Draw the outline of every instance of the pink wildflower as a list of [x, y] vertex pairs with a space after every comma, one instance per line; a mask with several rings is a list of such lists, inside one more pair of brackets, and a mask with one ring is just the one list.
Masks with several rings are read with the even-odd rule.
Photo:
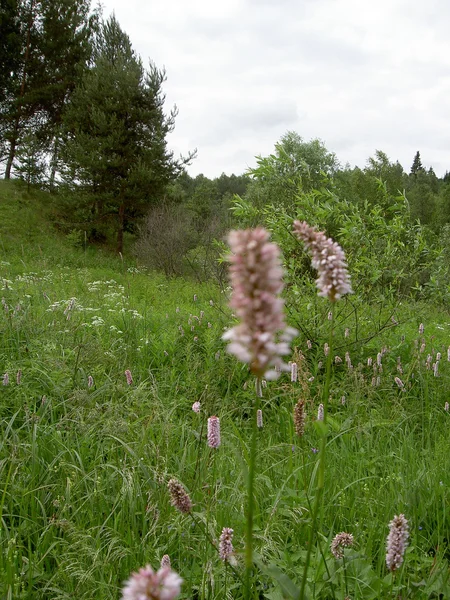
[[404, 389], [404, 385], [402, 381], [399, 377], [395, 377], [394, 380], [398, 387], [403, 390]]
[[296, 435], [300, 437], [304, 435], [306, 417], [305, 406], [305, 400], [299, 400], [296, 404], [294, 408], [294, 424]]
[[222, 531], [219, 541], [219, 555], [222, 560], [225, 561], [229, 560], [231, 555], [233, 554], [233, 547], [232, 543], [233, 533], [233, 529], [225, 527]]
[[133, 384], [133, 381], [131, 371], [127, 369], [125, 372], [126, 379], [127, 383], [129, 386]]
[[183, 580], [169, 567], [162, 567], [155, 573], [149, 564], [145, 568], [141, 568], [138, 573], [133, 573], [125, 585], [122, 591], [122, 600], [174, 600], [181, 592], [181, 585]]
[[8, 386], [9, 384], [9, 377], [8, 373], [5, 373], [3, 376], [3, 384], [4, 386]]
[[20, 385], [21, 382], [22, 372], [20, 368], [17, 372], [16, 377], [16, 381], [17, 385]]
[[319, 421], [323, 421], [324, 419], [324, 405], [321, 403], [318, 408], [317, 419]]
[[330, 546], [331, 552], [337, 560], [338, 559], [343, 558], [344, 554], [343, 548], [353, 546], [354, 542], [353, 535], [345, 532], [341, 532], [334, 537], [332, 541]]
[[406, 548], [409, 535], [408, 521], [402, 513], [399, 516], [395, 515], [393, 520], [389, 523], [390, 531], [387, 538], [386, 551], [386, 563], [388, 568], [392, 571], [396, 570], [401, 566]]
[[169, 555], [166, 554], [162, 556], [161, 563], [161, 568], [167, 567], [169, 568], [171, 567], [171, 563]]
[[297, 382], [298, 374], [298, 367], [297, 363], [293, 362], [291, 364], [291, 382]]
[[229, 340], [228, 351], [241, 361], [249, 364], [251, 372], [259, 378], [275, 379], [277, 375], [275, 367], [285, 370], [289, 369], [283, 362], [280, 357], [289, 353], [289, 342], [297, 332], [291, 328], [286, 327], [283, 311], [283, 300], [278, 297], [283, 288], [280, 252], [277, 245], [269, 242], [269, 234], [264, 228], [231, 231], [228, 239], [232, 253], [230, 257], [230, 279], [233, 290], [230, 305], [240, 320], [239, 324], [225, 333], [222, 339]]
[[422, 323], [420, 323], [419, 328], [419, 333], [421, 336], [424, 332], [424, 324]]
[[171, 504], [181, 512], [187, 514], [191, 512], [192, 508], [192, 502], [188, 494], [181, 483], [175, 479], [171, 479], [168, 483], [168, 487], [171, 498]]
[[212, 416], [208, 418], [207, 431], [207, 435], [208, 445], [212, 448], [218, 448], [221, 442], [220, 433], [220, 419], [216, 416]]
[[343, 294], [352, 293], [351, 285], [344, 253], [341, 247], [335, 242], [331, 238], [327, 238], [323, 232], [319, 232], [305, 222], [294, 221], [294, 234], [304, 243], [312, 258], [312, 265], [318, 272], [319, 276], [316, 282], [317, 287], [319, 291], [319, 295], [328, 298], [332, 303], [340, 299]]
[[196, 413], [200, 413], [201, 405], [202, 404], [198, 401], [195, 401], [192, 406], [192, 410]]
[[88, 388], [92, 388], [94, 384], [94, 381], [92, 376], [90, 374], [88, 377]]
[[450, 408], [449, 402], [447, 401], [446, 403], [445, 401], [444, 410], [447, 412], [449, 412]]
[[262, 428], [263, 426], [263, 420], [262, 411], [263, 410], [259, 409], [257, 411], [257, 426], [258, 428]]

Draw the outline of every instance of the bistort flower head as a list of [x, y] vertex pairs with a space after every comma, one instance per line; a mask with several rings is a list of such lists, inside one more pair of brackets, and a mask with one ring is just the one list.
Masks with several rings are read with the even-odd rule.
[[318, 408], [317, 419], [319, 421], [324, 421], [324, 405], [321, 403], [320, 403]]
[[232, 293], [230, 305], [236, 315], [240, 319], [240, 323], [225, 333], [222, 339], [229, 340], [228, 351], [241, 361], [249, 364], [251, 372], [259, 378], [274, 379], [278, 376], [276, 366], [281, 370], [289, 370], [288, 366], [283, 363], [281, 356], [289, 354], [289, 343], [296, 333], [295, 329], [286, 327], [283, 310], [283, 301], [279, 296], [283, 288], [280, 252], [276, 244], [269, 242], [269, 233], [262, 227], [254, 229], [231, 231], [228, 238], [232, 253], [229, 258]]
[[171, 504], [181, 512], [187, 514], [191, 512], [192, 508], [192, 502], [188, 494], [181, 483], [177, 480], [173, 478], [168, 483], [168, 488], [171, 498]]
[[216, 416], [211, 416], [207, 422], [207, 435], [208, 445], [212, 448], [218, 448], [221, 442], [220, 431], [220, 419]]
[[133, 383], [133, 380], [131, 372], [128, 368], [126, 371], [125, 369], [125, 374], [127, 383], [130, 387]]
[[259, 409], [257, 411], [257, 426], [258, 428], [262, 428], [263, 426], [263, 418], [262, 411], [263, 410]]
[[181, 585], [183, 581], [180, 576], [169, 567], [162, 567], [155, 573], [149, 564], [147, 566], [132, 574], [126, 583], [122, 591], [122, 600], [172, 600], [179, 596], [181, 589]]
[[404, 554], [405, 553], [409, 536], [409, 529], [407, 520], [403, 514], [398, 515], [400, 516], [395, 515], [393, 519], [390, 523], [390, 531], [387, 538], [386, 551], [386, 563], [388, 568], [392, 571], [397, 570], [402, 565]]
[[344, 555], [344, 548], [353, 546], [354, 540], [353, 535], [345, 532], [341, 532], [334, 537], [331, 543], [330, 549], [335, 558], [338, 559], [342, 558]]
[[294, 423], [295, 431], [297, 436], [302, 437], [304, 433], [306, 417], [305, 406], [305, 401], [300, 399], [296, 404], [294, 408]]
[[233, 547], [232, 543], [233, 533], [233, 529], [225, 527], [222, 531], [219, 541], [219, 556], [223, 561], [227, 561], [233, 553]]
[[305, 245], [311, 256], [312, 261], [312, 265], [318, 272], [319, 276], [316, 282], [317, 287], [319, 291], [318, 295], [328, 298], [332, 303], [339, 299], [345, 294], [352, 293], [350, 278], [347, 269], [347, 265], [344, 252], [340, 246], [330, 238], [327, 238], [325, 234], [308, 225], [306, 222], [294, 221], [294, 233]]
[[168, 567], [170, 568], [171, 566], [171, 561], [169, 555], [166, 554], [165, 553], [161, 559], [161, 568]]

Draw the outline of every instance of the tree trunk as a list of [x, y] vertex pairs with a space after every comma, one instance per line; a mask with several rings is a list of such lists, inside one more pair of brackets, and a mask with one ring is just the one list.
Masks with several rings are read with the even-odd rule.
[[10, 142], [10, 147], [8, 155], [8, 158], [5, 171], [4, 179], [9, 180], [11, 176], [11, 171], [16, 151], [18, 136], [20, 116], [20, 111], [16, 117], [14, 124], [14, 128]]
[[123, 253], [123, 235], [124, 231], [125, 211], [125, 206], [123, 202], [119, 207], [118, 218], [117, 243], [117, 252], [121, 254]]
[[51, 169], [49, 181], [49, 188], [52, 193], [54, 190], [56, 174], [58, 162], [59, 140], [58, 133], [55, 137], [53, 147], [51, 163]]

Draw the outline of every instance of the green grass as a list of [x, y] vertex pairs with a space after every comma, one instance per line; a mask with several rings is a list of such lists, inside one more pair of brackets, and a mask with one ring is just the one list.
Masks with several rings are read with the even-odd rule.
[[[4, 304], [0, 312], [0, 374], [9, 373], [10, 385], [0, 386], [0, 598], [116, 600], [129, 573], [148, 563], [157, 568], [163, 554], [169, 554], [174, 569], [184, 578], [183, 597], [192, 599], [241, 598], [244, 563], [246, 487], [254, 384], [246, 369], [226, 354], [221, 335], [232, 321], [225, 296], [212, 285], [169, 279], [136, 266], [134, 259], [118, 259], [93, 248], [75, 249], [50, 226], [51, 200], [46, 194], [28, 194], [14, 184], [0, 186], [1, 275]], [[426, 305], [405, 304], [395, 311], [399, 325], [388, 327], [370, 341], [355, 343], [350, 306], [343, 302], [337, 316], [336, 355], [350, 351], [353, 371], [343, 364], [333, 365], [324, 497], [307, 586], [308, 598], [449, 598], [450, 414], [443, 408], [449, 396], [450, 315]], [[263, 389], [264, 428], [259, 432], [255, 487], [255, 567], [252, 588], [259, 597], [271, 600], [295, 597], [301, 582], [315, 497], [320, 433], [314, 422], [324, 383], [323, 342], [317, 323], [326, 313], [326, 305], [311, 298], [308, 309], [301, 307], [305, 329], [318, 332], [309, 351], [303, 333], [295, 341], [300, 380], [292, 384], [287, 373]], [[409, 521], [411, 536], [403, 567], [392, 577], [385, 567], [385, 546], [389, 520], [403, 512]], [[166, 484], [172, 476], [183, 482], [195, 503], [193, 519], [178, 512], [171, 506]], [[235, 572], [221, 562], [215, 546], [223, 527], [234, 528]], [[344, 560], [336, 560], [328, 549], [333, 536], [342, 531], [354, 534], [355, 546], [345, 551]], [[222, 445], [215, 451], [206, 444], [206, 419], [214, 413], [221, 418]], [[292, 418], [293, 406], [300, 397], [307, 399], [307, 423], [304, 437], [296, 438]], [[359, 309], [358, 338], [369, 339], [375, 327], [375, 307]], [[379, 385], [372, 387], [373, 367], [366, 364], [385, 346]], [[442, 353], [438, 378], [425, 365], [427, 354]], [[134, 383], [128, 387], [124, 372], [130, 368]], [[202, 403], [200, 415], [190, 409], [197, 399]], [[401, 391], [393, 380], [399, 375], [406, 389]], [[417, 334], [420, 321], [425, 323], [425, 335]], [[397, 369], [397, 357], [401, 357], [402, 374]], [[20, 384], [15, 381], [18, 369], [22, 372]], [[427, 346], [420, 354], [422, 337]], [[89, 374], [95, 385], [88, 388]]]

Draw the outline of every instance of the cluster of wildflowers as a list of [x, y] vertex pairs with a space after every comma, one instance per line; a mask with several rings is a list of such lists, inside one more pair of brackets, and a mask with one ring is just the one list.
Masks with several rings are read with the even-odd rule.
[[153, 571], [152, 566], [148, 565], [147, 566], [132, 574], [122, 590], [122, 600], [174, 600], [181, 592], [181, 585], [183, 581], [177, 573], [171, 570], [170, 566], [161, 567], [157, 572]]
[[317, 287], [319, 291], [319, 295], [328, 298], [332, 303], [339, 299], [345, 294], [352, 293], [351, 285], [344, 253], [341, 247], [335, 242], [331, 238], [327, 238], [323, 232], [319, 232], [305, 222], [294, 221], [294, 233], [305, 245], [311, 256], [312, 261], [312, 265], [318, 272], [319, 276], [316, 282]]
[[386, 548], [386, 564], [389, 570], [394, 571], [398, 569], [402, 565], [405, 551], [406, 551], [407, 543], [409, 536], [409, 531], [408, 522], [404, 515], [400, 514], [399, 516], [395, 515], [389, 525], [390, 529], [387, 539]]
[[277, 245], [269, 242], [269, 233], [263, 228], [245, 230], [231, 231], [228, 238], [232, 254], [229, 258], [230, 264], [230, 276], [232, 291], [230, 306], [240, 320], [239, 324], [228, 331], [222, 338], [229, 341], [228, 351], [241, 361], [249, 364], [251, 372], [259, 378], [275, 379], [277, 375], [276, 367], [283, 371], [288, 369], [280, 357], [289, 353], [289, 342], [297, 332], [286, 326], [283, 311], [283, 300], [278, 297], [283, 288], [280, 252]]

